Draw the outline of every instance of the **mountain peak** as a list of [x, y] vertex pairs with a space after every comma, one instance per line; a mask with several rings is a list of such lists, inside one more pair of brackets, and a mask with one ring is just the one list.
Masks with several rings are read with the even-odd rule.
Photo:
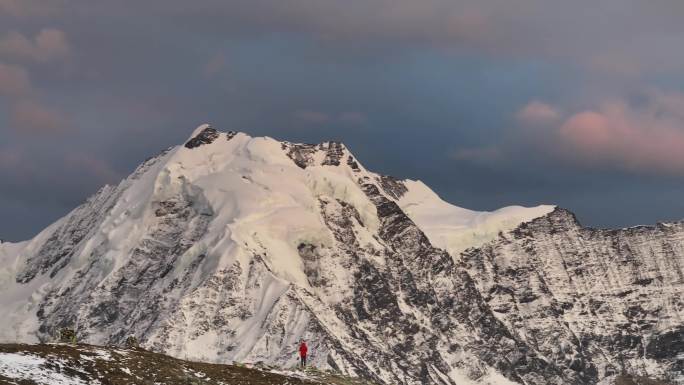
[[292, 159], [298, 167], [305, 169], [309, 166], [315, 165], [330, 166], [339, 166], [342, 158], [345, 154], [346, 147], [341, 142], [328, 141], [330, 142], [322, 142], [318, 144], [305, 144], [286, 142], [282, 142], [281, 147], [286, 152], [288, 157]]
[[190, 136], [189, 139], [191, 139], [195, 137], [205, 130], [213, 127], [212, 126], [210, 123], [203, 123], [199, 125], [193, 130], [193, 131]]
[[195, 148], [201, 146], [205, 144], [210, 144], [214, 142], [221, 134], [225, 134], [228, 140], [232, 139], [237, 133], [233, 131], [223, 132], [218, 131], [209, 124], [205, 123], [197, 127], [193, 132], [189, 140], [185, 143], [185, 147], [190, 149]]
[[[305, 169], [310, 166], [316, 165], [325, 166], [339, 166], [342, 159], [347, 151], [346, 147], [343, 143], [336, 141], [325, 141], [317, 144], [305, 143], [295, 143], [287, 141], [278, 141], [269, 137], [259, 138], [260, 139], [272, 140], [279, 143], [281, 148], [290, 159], [300, 168]], [[227, 140], [231, 140], [238, 133], [234, 131], [223, 132], [216, 129], [209, 124], [205, 123], [198, 126], [184, 145], [187, 149], [193, 149], [205, 145], [213, 143], [224, 134]], [[347, 163], [351, 168], [360, 171], [359, 165], [350, 154]]]
[[[501, 340], [478, 327], [474, 335], [463, 323], [469, 308], [480, 310], [490, 326], [496, 322], [471, 281], [460, 276], [453, 258], [465, 247], [478, 246], [530, 218], [548, 213], [549, 209], [510, 208], [484, 214], [450, 205], [421, 182], [394, 179], [365, 169], [342, 143], [333, 141], [304, 144], [217, 130], [207, 123], [197, 127], [187, 141], [143, 162], [128, 178], [116, 186], [105, 188], [29, 242], [0, 246], [0, 305], [12, 315], [0, 332], [0, 340], [45, 341], [62, 327], [73, 327], [81, 340], [100, 344], [121, 343], [131, 334], [150, 349], [211, 361], [262, 361], [287, 366], [294, 364], [290, 348], [302, 337], [311, 343], [313, 365], [377, 380], [382, 383], [447, 384], [443, 378], [485, 378], [497, 369], [486, 357], [523, 354], [531, 362], [538, 362], [521, 340]], [[483, 337], [496, 346], [487, 353], [478, 348]], [[412, 339], [438, 344], [443, 336], [446, 346], [412, 344]], [[452, 330], [440, 337], [427, 330]]]

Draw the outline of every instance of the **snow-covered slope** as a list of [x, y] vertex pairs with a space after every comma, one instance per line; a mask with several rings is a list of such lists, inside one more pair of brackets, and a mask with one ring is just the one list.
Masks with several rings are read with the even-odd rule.
[[422, 182], [408, 180], [403, 182], [407, 192], [399, 199], [399, 204], [406, 213], [425, 233], [433, 245], [445, 249], [456, 258], [467, 248], [476, 247], [496, 238], [500, 232], [505, 232], [513, 229], [520, 224], [545, 215], [554, 210], [555, 206], [545, 205], [530, 208], [519, 206], [504, 207], [493, 212], [482, 212], [474, 211], [455, 206], [444, 201]]
[[553, 207], [507, 208], [491, 213], [478, 213], [446, 204], [420, 182], [402, 181], [368, 172], [342, 144], [334, 142], [308, 145], [251, 137], [242, 133], [219, 132], [206, 125], [197, 128], [187, 143], [167, 150], [145, 162], [118, 186], [106, 186], [82, 205], [26, 243], [0, 245], [0, 305], [7, 310], [0, 329], [0, 340], [21, 341], [50, 340], [61, 327], [74, 327], [80, 339], [97, 344], [118, 344], [135, 335], [146, 347], [178, 357], [216, 362], [262, 361], [290, 367], [296, 361], [296, 343], [301, 337], [309, 341], [312, 364], [390, 384], [590, 384], [598, 380], [597, 374], [548, 357], [547, 352], [492, 308], [484, 286], [489, 279], [462, 262], [457, 252], [496, 240], [529, 219], [552, 215]]

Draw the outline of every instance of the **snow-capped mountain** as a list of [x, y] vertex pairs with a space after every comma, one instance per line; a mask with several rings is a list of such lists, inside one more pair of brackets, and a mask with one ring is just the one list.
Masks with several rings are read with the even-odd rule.
[[312, 364], [390, 384], [594, 384], [624, 369], [645, 375], [668, 376], [682, 368], [682, 280], [684, 225], [678, 224], [610, 232], [582, 229], [567, 212], [548, 205], [534, 208], [511, 207], [484, 214], [446, 204], [422, 182], [396, 179], [367, 171], [342, 143], [296, 144], [231, 132], [219, 132], [205, 125], [198, 127], [187, 142], [148, 160], [117, 186], [105, 186], [88, 201], [26, 243], [0, 243], [0, 302], [4, 311], [0, 340], [25, 342], [50, 340], [61, 327], [74, 327], [80, 339], [97, 344], [117, 344], [134, 335], [148, 348], [183, 358], [219, 362], [265, 362], [286, 366], [295, 364], [297, 342], [302, 337], [309, 342]]

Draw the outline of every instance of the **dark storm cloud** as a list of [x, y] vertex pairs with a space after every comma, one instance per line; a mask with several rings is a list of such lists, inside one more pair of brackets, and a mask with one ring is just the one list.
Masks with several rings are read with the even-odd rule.
[[129, 8], [116, 3], [98, 7], [100, 12], [116, 16], [123, 22], [130, 19], [132, 10], [140, 14], [140, 19], [148, 21], [154, 26], [173, 26], [188, 34], [196, 33], [217, 39], [261, 37], [281, 33], [297, 34], [311, 38], [334, 51], [346, 48], [400, 49], [413, 48], [469, 50], [462, 53], [482, 52], [492, 55], [522, 56], [537, 55], [578, 63], [609, 72], [631, 73], [645, 69], [652, 70], [678, 69], [684, 62], [684, 54], [676, 48], [684, 30], [681, 21], [684, 5], [679, 0], [658, 0], [647, 2], [636, 0], [616, 0], [560, 2], [537, 0], [427, 0], [418, 2], [411, 0], [318, 1], [314, 0], [258, 0], [246, 2], [222, 1], [204, 1], [191, 7], [184, 1], [172, 0], [161, 3], [147, 2]]
[[168, 146], [182, 142], [195, 126], [207, 120], [220, 127], [295, 141], [344, 140], [369, 168], [399, 176], [423, 179], [451, 202], [477, 209], [491, 209], [508, 204], [558, 203], [575, 210], [591, 224], [620, 225], [683, 217], [684, 209], [677, 196], [683, 188], [680, 178], [681, 110], [678, 100], [684, 89], [684, 52], [679, 47], [684, 38], [684, 3], [678, 0], [612, 0], [571, 2], [531, 0], [384, 0], [316, 1], [312, 0], [198, 1], [162, 0], [135, 2], [0, 0], [0, 225], [0, 238], [25, 239], [106, 183], [115, 183], [145, 158]]

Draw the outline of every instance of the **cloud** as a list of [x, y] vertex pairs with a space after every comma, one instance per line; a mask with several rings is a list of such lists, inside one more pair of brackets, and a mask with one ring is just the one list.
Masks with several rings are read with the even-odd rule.
[[298, 110], [293, 115], [297, 120], [305, 123], [314, 124], [323, 124], [329, 122], [331, 119], [329, 115], [325, 113], [317, 111], [307, 110]]
[[24, 133], [28, 133], [35, 134], [63, 132], [68, 128], [69, 122], [65, 115], [60, 111], [45, 106], [38, 102], [30, 100], [22, 100], [12, 105], [10, 109], [10, 125], [17, 131]]
[[301, 0], [257, 0], [245, 2], [230, 0], [207, 0], [189, 10], [186, 2], [181, 0], [147, 1], [136, 6], [136, 15], [130, 15], [130, 8], [120, 2], [65, 1], [0, 0], [0, 13], [15, 15], [42, 14], [59, 14], [63, 20], [78, 20], [78, 16], [90, 19], [130, 20], [135, 24], [152, 17], [156, 19], [155, 28], [179, 31], [181, 35], [203, 37], [205, 42], [219, 37], [222, 41], [287, 35], [312, 39], [338, 51], [344, 46], [358, 52], [359, 48], [381, 48], [363, 51], [383, 54], [385, 49], [415, 47], [419, 49], [446, 49], [469, 54], [491, 54], [516, 59], [544, 59], [606, 72], [621, 76], [650, 71], [678, 71], [684, 63], [684, 52], [675, 49], [684, 35], [684, 25], [681, 21], [684, 3], [678, 0], [661, 0], [650, 2], [606, 0], [605, 6], [596, 8], [593, 0], [580, 0], [559, 4], [534, 0], [423, 0], [371, 0], [360, 2]]
[[70, 47], [65, 33], [60, 30], [51, 28], [42, 29], [33, 39], [28, 38], [19, 32], [9, 32], [0, 39], [0, 56], [13, 58], [21, 60], [30, 60], [40, 62], [46, 62], [68, 56], [70, 52]]
[[[40, 205], [56, 205], [70, 210], [82, 200], [104, 184], [116, 183], [122, 179], [122, 175], [113, 168], [108, 161], [103, 159], [99, 154], [85, 153], [74, 148], [70, 149], [51, 148], [48, 152], [44, 147], [13, 143], [11, 147], [0, 148], [0, 177], [5, 183], [0, 184], [0, 200], [6, 203], [17, 201], [31, 206]], [[51, 191], [46, 196], [45, 191]]]
[[67, 167], [76, 169], [86, 173], [101, 183], [115, 183], [122, 179], [123, 176], [102, 159], [92, 155], [83, 153], [77, 153], [73, 154], [68, 154], [65, 159], [65, 164]]
[[22, 67], [0, 63], [0, 95], [10, 97], [16, 97], [30, 94], [32, 89], [28, 73]]
[[[0, 40], [5, 46], [0, 61], [24, 68], [0, 79], [1, 108], [0, 142], [11, 136], [13, 146], [27, 146], [27, 162], [45, 170], [15, 196], [20, 197], [53, 184], [73, 201], [93, 191], [95, 184], [78, 185], [79, 177], [40, 181], [63, 172], [63, 154], [86, 149], [121, 168], [133, 168], [137, 161], [186, 137], [188, 128], [209, 117], [225, 125], [283, 138], [290, 136], [313, 141], [339, 135], [370, 162], [387, 166], [386, 172], [408, 176], [426, 174], [440, 191], [462, 189], [451, 174], [467, 172], [470, 161], [497, 165], [488, 171], [505, 170], [513, 180], [538, 165], [535, 170], [572, 184], [578, 175], [591, 174], [577, 165], [628, 169], [627, 161], [586, 156], [577, 141], [578, 129], [562, 134], [560, 128], [571, 116], [589, 111], [604, 116], [601, 103], [609, 95], [630, 95], [648, 81], [674, 85], [681, 84], [684, 50], [677, 49], [684, 35], [682, 0], [607, 0], [597, 7], [593, 1], [547, 2], [536, 0], [370, 0], [359, 1], [275, 0], [204, 0], [190, 8], [184, 0], [154, 0], [138, 3], [134, 12], [123, 2], [102, 2], [87, 0], [0, 0]], [[32, 120], [73, 122], [75, 129], [62, 135], [45, 135], [34, 127], [56, 127], [52, 124], [28, 123], [30, 115], [21, 119], [29, 129], [9, 126], [14, 103], [27, 99], [63, 118]], [[484, 147], [458, 149], [436, 162], [410, 162], [410, 157], [393, 155], [414, 151], [417, 157], [428, 158], [444, 150], [445, 143], [485, 143]], [[560, 114], [520, 114], [528, 120], [502, 115], [528, 103], [530, 94], [539, 95], [539, 102]], [[500, 185], [476, 166], [469, 185]], [[393, 145], [380, 151], [368, 143], [392, 137]], [[42, 27], [51, 27], [63, 32], [61, 45], [58, 33], [38, 39]], [[587, 102], [580, 109], [557, 100], [577, 100]], [[482, 198], [473, 194], [481, 207], [495, 204]], [[224, 76], [229, 69], [230, 82], [210, 81]], [[640, 106], [629, 101], [628, 110], [641, 110]], [[126, 24], [114, 34], [109, 27]], [[453, 159], [460, 159], [459, 170], [453, 168]], [[559, 171], [560, 160], [571, 165]], [[512, 192], [508, 185], [501, 190], [502, 195]], [[36, 135], [12, 134], [12, 129]], [[617, 76], [644, 76], [635, 80]], [[612, 178], [624, 173], [604, 173]], [[299, 128], [325, 130], [303, 132]], [[36, 156], [50, 157], [38, 162]]]
[[491, 164], [502, 160], [504, 155], [501, 148], [497, 146], [492, 145], [490, 146], [475, 147], [463, 148], [459, 148], [449, 153], [449, 158], [460, 161], [468, 161], [483, 164]]
[[593, 108], [581, 110], [563, 117], [559, 109], [541, 101], [530, 102], [517, 113], [516, 118], [522, 125], [504, 132], [502, 141], [487, 146], [458, 149], [449, 153], [451, 159], [479, 164], [495, 164], [501, 165], [529, 161], [537, 163], [553, 161], [580, 168], [619, 170], [637, 174], [664, 175], [684, 175], [684, 93], [652, 90], [643, 93], [639, 102], [631, 102], [618, 98], [605, 100]]
[[[245, 2], [227, 0], [208, 0], [188, 11], [186, 1], [166, 0], [161, 7], [159, 2], [149, 1], [136, 8], [139, 17], [170, 21], [175, 28], [181, 20], [184, 31], [212, 34], [223, 39], [280, 36], [290, 35], [314, 40], [337, 51], [348, 48], [355, 52], [374, 53], [382, 54], [393, 48], [403, 52], [408, 48], [449, 50], [461, 53], [493, 55], [525, 60], [531, 57], [608, 72], [619, 76], [632, 75], [636, 72], [663, 70], [678, 71], [684, 63], [684, 53], [676, 49], [684, 33], [684, 25], [681, 21], [684, 3], [678, 0], [636, 1], [606, 0], [604, 6], [598, 8], [592, 0], [578, 0], [561, 4], [536, 0], [426, 0], [418, 2], [414, 0], [323, 1], [309, 0], [257, 0]], [[128, 9], [113, 1], [109, 6], [80, 4], [80, 12], [96, 12], [102, 15], [125, 15]]]
[[276, 0], [258, 0], [246, 2], [209, 0], [189, 12], [185, 2], [178, 0], [164, 1], [164, 7], [160, 8], [157, 4], [141, 7], [140, 12], [161, 12], [167, 16], [185, 15], [184, 22], [190, 23], [207, 24], [207, 20], [226, 20], [221, 32], [237, 35], [268, 35], [274, 32], [296, 33], [313, 37], [321, 41], [369, 42], [378, 40], [424, 42], [453, 40], [458, 41], [484, 35], [485, 13], [476, 7], [476, 1], [467, 1], [472, 4], [450, 4], [442, 0], [427, 0], [419, 4], [411, 0], [372, 0], [365, 2], [356, 2], [352, 4], [342, 1], [293, 0], [286, 3]]
[[21, 155], [16, 149], [10, 148], [0, 148], [0, 169], [13, 169], [20, 163], [21, 159]]
[[208, 61], [204, 67], [204, 75], [208, 77], [213, 77], [224, 69], [226, 64], [226, 60], [224, 54], [217, 54]]
[[56, 14], [62, 5], [63, 1], [59, 0], [44, 1], [40, 0], [0, 0], [0, 15], [6, 14], [13, 17], [23, 18], [33, 16], [42, 16], [40, 17]]
[[338, 118], [341, 122], [353, 125], [360, 125], [366, 123], [367, 119], [366, 115], [360, 112], [356, 111], [347, 111], [339, 114]]
[[[543, 102], [533, 101], [520, 110], [516, 116], [523, 125], [507, 133], [507, 141], [493, 146], [492, 153], [506, 154], [498, 159], [509, 161], [513, 155], [525, 151], [583, 167], [611, 169], [650, 174], [684, 175], [684, 93], [653, 90], [644, 93], [639, 103], [631, 102], [618, 98], [605, 100], [593, 108], [579, 111], [563, 117], [557, 108]], [[488, 152], [479, 153], [472, 151], [463, 154], [460, 158], [481, 162]], [[538, 129], [527, 130], [530, 126]]]
[[547, 124], [558, 120], [561, 115], [560, 111], [551, 105], [538, 101], [531, 101], [517, 113], [517, 118], [524, 123], [533, 124]]
[[618, 168], [650, 173], [684, 174], [684, 98], [684, 94], [674, 93], [667, 94], [656, 92], [649, 95], [647, 101], [642, 105], [632, 105], [622, 100], [608, 101], [595, 109], [583, 111], [570, 116], [558, 129], [558, 138], [565, 148], [565, 156], [580, 162], [592, 165], [611, 165]]
[[364, 113], [356, 111], [348, 111], [337, 114], [331, 114], [319, 111], [309, 110], [299, 110], [293, 113], [293, 116], [297, 121], [309, 124], [321, 125], [331, 123], [340, 123], [347, 126], [357, 126], [365, 124], [367, 121], [367, 117]]

